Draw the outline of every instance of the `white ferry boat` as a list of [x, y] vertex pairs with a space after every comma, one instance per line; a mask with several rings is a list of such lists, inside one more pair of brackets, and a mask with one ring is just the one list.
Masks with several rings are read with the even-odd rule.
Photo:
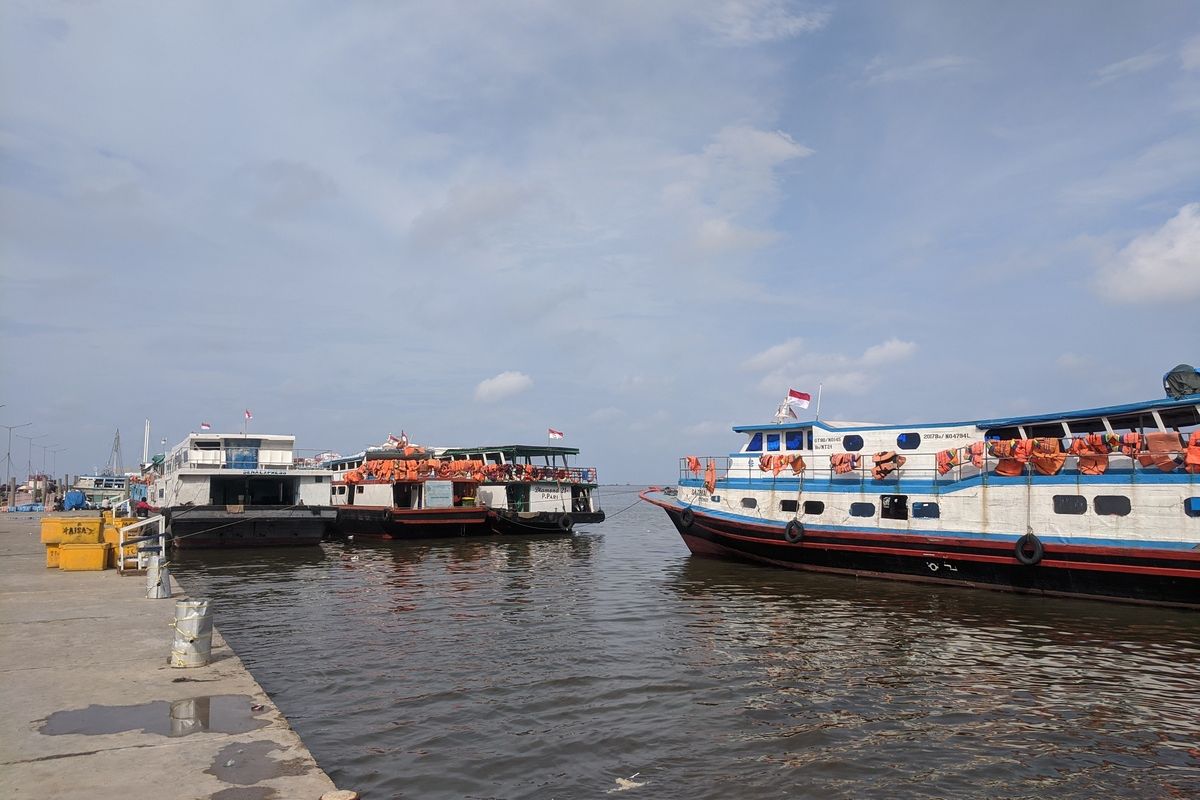
[[294, 457], [294, 435], [190, 433], [189, 435], [166, 454], [150, 486], [149, 502], [167, 512], [173, 544], [180, 547], [247, 547], [318, 544], [335, 515], [329, 501], [330, 470], [308, 465]]
[[122, 475], [81, 475], [77, 477], [72, 489], [83, 493], [85, 501], [89, 507], [97, 508], [108, 507], [126, 499], [129, 495], [128, 477]]
[[732, 429], [746, 437], [741, 450], [722, 457], [681, 458], [678, 488], [646, 490], [642, 497], [665, 510], [693, 554], [741, 559], [798, 569], [1018, 591], [1200, 608], [1200, 393], [1181, 397], [1059, 413], [955, 423], [883, 425], [813, 421], [740, 426]]

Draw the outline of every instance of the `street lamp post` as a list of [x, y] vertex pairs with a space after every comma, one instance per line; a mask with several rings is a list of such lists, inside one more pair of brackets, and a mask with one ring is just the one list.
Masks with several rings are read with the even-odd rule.
[[6, 454], [6, 471], [5, 486], [9, 484], [11, 476], [11, 446], [12, 430], [18, 429], [32, 425], [32, 422], [22, 424], [13, 426], [1, 425], [0, 426], [8, 430], [8, 444]]
[[32, 471], [32, 452], [33, 442], [38, 439], [48, 436], [48, 434], [41, 434], [36, 436], [30, 437], [18, 434], [18, 438], [26, 439], [29, 443], [29, 446], [27, 460], [27, 470], [31, 475]]

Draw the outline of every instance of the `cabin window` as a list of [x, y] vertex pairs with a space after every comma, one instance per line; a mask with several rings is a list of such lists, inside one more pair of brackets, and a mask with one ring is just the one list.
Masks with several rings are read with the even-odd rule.
[[803, 444], [803, 431], [789, 431], [785, 433], [785, 440], [786, 450], [792, 451], [804, 449]]
[[721, 501], [721, 497], [718, 495], [711, 495], [710, 498], [710, 502], [718, 503]]
[[1052, 497], [1054, 513], [1058, 514], [1079, 515], [1086, 513], [1088, 505], [1087, 498], [1080, 495], [1056, 495]]
[[215, 440], [197, 440], [193, 442], [194, 448], [200, 450], [220, 450], [220, 442]]
[[806, 500], [803, 505], [803, 513], [807, 515], [819, 515], [824, 513], [825, 505], [824, 501], [818, 501]]
[[843, 449], [848, 452], [858, 452], [863, 448], [864, 444], [863, 438], [858, 435], [848, 435], [843, 438]]
[[1184, 510], [1186, 515], [1190, 517], [1200, 517], [1200, 497], [1189, 497], [1184, 502]]
[[767, 450], [772, 452], [780, 450], [780, 438], [779, 434], [769, 434], [767, 437]]
[[940, 518], [940, 508], [938, 503], [934, 502], [914, 502], [912, 508], [912, 516], [915, 518], [930, 518], [935, 519]]
[[1125, 496], [1116, 495], [1112, 496], [1096, 496], [1093, 502], [1095, 513], [1099, 515], [1107, 515], [1124, 516], [1129, 514], [1131, 510], [1131, 506], [1129, 498]]
[[158, 496], [161, 500], [164, 496], [165, 489], [160, 488], [158, 492]]
[[908, 498], [904, 495], [881, 495], [881, 511], [880, 516], [884, 519], [905, 520], [909, 519]]
[[851, 516], [858, 517], [873, 517], [875, 514], [875, 507], [873, 503], [865, 502], [856, 502], [850, 504], [849, 512]]
[[752, 497], [743, 497], [741, 500], [741, 507], [751, 509], [757, 508], [757, 500]]
[[746, 451], [756, 452], [762, 450], [762, 433], [757, 431], [751, 438]]
[[493, 464], [501, 464], [502, 462], [501, 453], [487, 453], [486, 458], [487, 462]]
[[315, 483], [323, 483], [325, 478], [325, 476], [316, 476], [315, 479]]
[[363, 493], [364, 487], [361, 485], [356, 485], [355, 488], [355, 494], [359, 494]]
[[918, 448], [921, 442], [921, 437], [919, 433], [913, 432], [901, 433], [897, 438], [897, 447], [901, 450], [913, 450]]
[[344, 485], [336, 487], [338, 495], [345, 495], [346, 491], [346, 487]]
[[795, 513], [798, 507], [798, 502], [794, 500], [782, 500], [780, 503], [780, 511], [787, 513]]

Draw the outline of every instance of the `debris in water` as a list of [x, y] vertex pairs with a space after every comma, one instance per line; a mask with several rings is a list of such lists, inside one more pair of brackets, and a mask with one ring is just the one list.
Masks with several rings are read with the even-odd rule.
[[641, 787], [645, 785], [645, 782], [636, 782], [632, 780], [640, 775], [640, 772], [632, 774], [629, 778], [616, 778], [615, 781], [617, 785], [616, 788], [611, 789], [606, 793], [611, 793], [618, 792]]
[[234, 766], [236, 762], [232, 759], [225, 762], [224, 766], [228, 768]]
[[251, 707], [251, 711], [259, 711], [263, 709], [265, 705], [261, 704], [253, 704]]
[[355, 562], [359, 561], [359, 556], [355, 555], [350, 558], [350, 561]]

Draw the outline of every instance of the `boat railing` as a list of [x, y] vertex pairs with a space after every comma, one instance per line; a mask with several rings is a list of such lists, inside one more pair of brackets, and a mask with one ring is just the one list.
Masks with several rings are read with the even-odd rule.
[[[764, 454], [769, 456], [802, 457], [804, 467], [797, 472], [791, 463], [771, 465], [765, 470], [761, 468], [757, 454], [734, 458], [729, 456], [683, 457], [679, 458], [679, 484], [684, 485], [703, 485], [708, 464], [712, 463], [717, 483], [733, 480], [752, 480], [757, 484], [779, 480], [796, 480], [821, 484], [889, 486], [908, 481], [931, 483], [936, 487], [976, 479], [985, 486], [999, 479], [1010, 483], [1015, 477], [1034, 481], [1045, 475], [1087, 475], [1079, 469], [1077, 455], [1065, 454], [1060, 468], [1047, 473], [1039, 470], [1032, 459], [1016, 465], [1008, 464], [1006, 472], [996, 472], [1002, 461], [1013, 461], [992, 456], [986, 449], [975, 463], [968, 454], [959, 452], [958, 463], [939, 466], [938, 453], [897, 453], [905, 461], [879, 478], [873, 453], [857, 453], [857, 463], [840, 472], [830, 463], [833, 453], [783, 452]], [[1119, 452], [1110, 453], [1104, 474], [1128, 475], [1132, 481], [1140, 474], [1184, 473], [1187, 448], [1143, 452], [1132, 455]]]

